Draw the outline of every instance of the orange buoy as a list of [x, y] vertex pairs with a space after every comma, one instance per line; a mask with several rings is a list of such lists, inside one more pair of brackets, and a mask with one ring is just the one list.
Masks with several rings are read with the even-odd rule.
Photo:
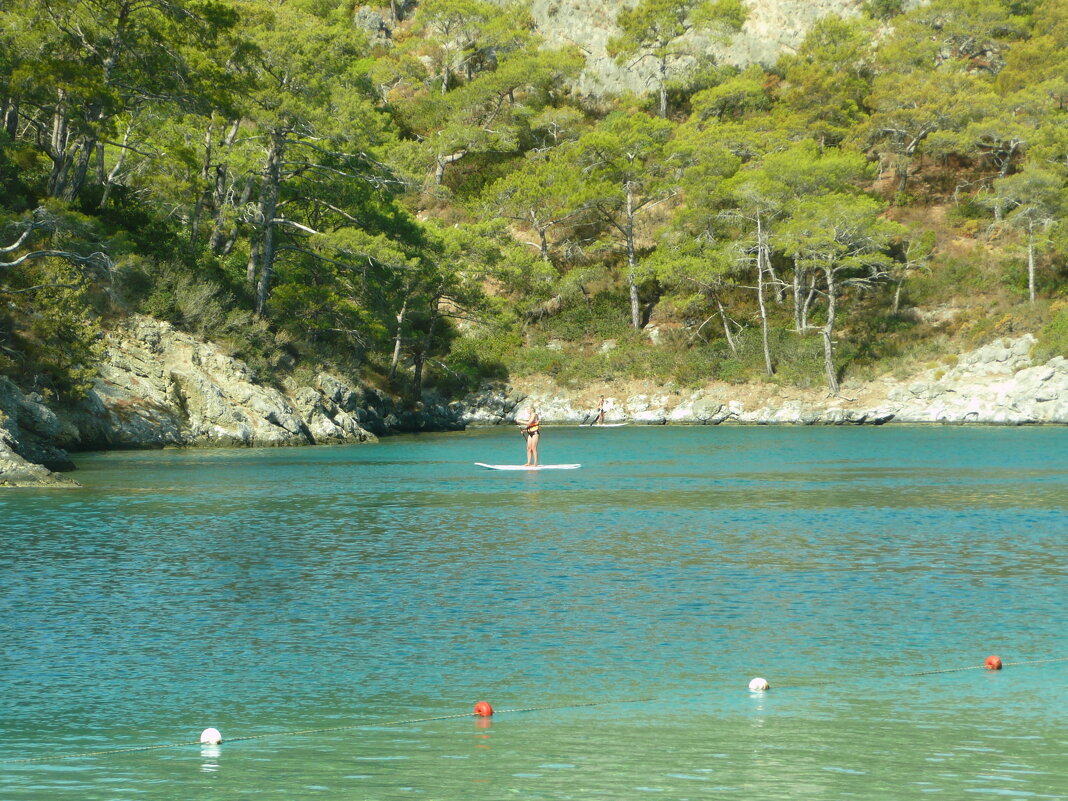
[[985, 666], [987, 670], [1002, 670], [1002, 661], [998, 655], [989, 655], [985, 661]]
[[481, 717], [489, 717], [493, 715], [493, 709], [489, 702], [483, 701], [475, 703], [474, 710], [474, 715]]

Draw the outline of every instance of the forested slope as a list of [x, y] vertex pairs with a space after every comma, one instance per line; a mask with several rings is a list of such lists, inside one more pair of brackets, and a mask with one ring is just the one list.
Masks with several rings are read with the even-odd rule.
[[544, 372], [571, 384], [643, 376], [695, 385], [711, 379], [837, 386], [842, 379], [940, 359], [1001, 334], [1035, 332], [1039, 357], [1067, 352], [1068, 161], [1068, 6], [1055, 0], [939, 0], [910, 9], [896, 0], [872, 0], [848, 20], [829, 15], [814, 23], [798, 49], [766, 64], [720, 64], [699, 41], [729, 48], [753, 14], [743, 0], [646, 0], [618, 11], [606, 49], [622, 71], [642, 65], [650, 79], [643, 93], [591, 96], [580, 90], [586, 55], [580, 47], [546, 43], [528, 6], [468, 0], [429, 0], [367, 8], [332, 0], [3, 0], [0, 14], [0, 374], [59, 400], [86, 390], [100, 354], [100, 331], [132, 313], [148, 313], [225, 346], [267, 384], [327, 367], [416, 401], [431, 384], [449, 394], [516, 373]]

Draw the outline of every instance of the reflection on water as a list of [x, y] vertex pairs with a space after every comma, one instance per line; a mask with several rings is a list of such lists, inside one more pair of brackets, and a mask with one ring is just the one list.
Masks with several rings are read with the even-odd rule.
[[216, 745], [201, 745], [201, 771], [208, 773], [213, 773], [218, 771], [222, 748]]
[[[585, 464], [579, 472], [523, 474], [476, 472], [473, 461], [510, 462], [522, 457], [522, 441], [503, 431], [393, 439], [375, 446], [257, 451], [175, 451], [101, 454], [81, 460], [84, 490], [65, 493], [11, 492], [0, 497], [0, 741], [9, 760], [189, 741], [210, 724], [231, 739], [289, 731], [304, 734], [50, 762], [6, 763], [0, 774], [0, 798], [11, 799], [145, 798], [570, 798], [691, 797], [880, 799], [975, 792], [1065, 799], [1063, 714], [1068, 698], [1068, 661], [1012, 666], [1013, 662], [1068, 656], [1065, 609], [1068, 429], [892, 428], [629, 428], [606, 431], [555, 429], [542, 445], [545, 460]], [[1011, 664], [999, 673], [971, 670], [920, 677], [918, 672], [979, 664], [992, 652]], [[499, 710], [493, 718], [424, 719], [468, 712], [481, 699]], [[756, 674], [770, 679], [771, 692], [751, 695], [745, 685]]]

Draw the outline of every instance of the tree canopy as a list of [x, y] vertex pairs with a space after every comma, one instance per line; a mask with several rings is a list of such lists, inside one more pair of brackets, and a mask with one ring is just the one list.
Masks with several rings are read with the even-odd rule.
[[[584, 95], [585, 54], [578, 48], [547, 45], [528, 4], [484, 0], [435, 0], [358, 9], [339, 0], [9, 0], [0, 10], [0, 372], [56, 394], [82, 392], [94, 372], [96, 332], [131, 313], [151, 314], [227, 344], [268, 381], [311, 363], [371, 378], [415, 401], [429, 385], [456, 391], [509, 368], [597, 378], [641, 373], [825, 383], [832, 393], [861, 365], [907, 352], [926, 332], [912, 305], [986, 304], [1046, 337], [1066, 329], [1068, 165], [1068, 84], [1060, 54], [1068, 44], [1068, 13], [1057, 0], [936, 0], [910, 8], [890, 0], [865, 3], [863, 16], [817, 20], [798, 47], [772, 64], [730, 65], [715, 56], [747, 20], [741, 0], [645, 0], [620, 10], [608, 49], [622, 70], [648, 64], [648, 94]], [[977, 312], [969, 337], [995, 331]], [[654, 347], [645, 329], [676, 332]]]

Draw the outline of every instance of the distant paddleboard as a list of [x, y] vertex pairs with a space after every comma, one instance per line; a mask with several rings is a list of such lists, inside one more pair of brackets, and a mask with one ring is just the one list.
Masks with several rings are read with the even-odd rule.
[[628, 425], [627, 421], [622, 423], [602, 424], [590, 424], [584, 427], [599, 428], [610, 428], [623, 427]]
[[582, 466], [579, 464], [568, 464], [546, 465], [531, 466], [519, 465], [494, 465], [483, 463], [474, 463], [478, 466], [489, 469], [495, 470], [518, 471], [529, 471], [559, 469], [576, 469]]

